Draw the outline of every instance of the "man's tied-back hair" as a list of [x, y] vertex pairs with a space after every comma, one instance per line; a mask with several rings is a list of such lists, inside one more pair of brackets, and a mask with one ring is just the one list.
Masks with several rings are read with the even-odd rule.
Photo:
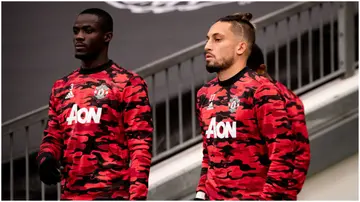
[[249, 50], [249, 54], [250, 54], [252, 46], [255, 42], [256, 38], [255, 33], [255, 26], [249, 21], [252, 19], [253, 15], [250, 13], [234, 13], [236, 14], [229, 15], [221, 18], [216, 21], [219, 22], [228, 22], [232, 24], [233, 32], [237, 35], [243, 38], [248, 44]]
[[257, 44], [253, 44], [251, 53], [249, 57], [248, 58], [247, 62], [247, 66], [254, 70], [255, 71], [257, 71], [260, 66], [265, 63], [264, 60], [264, 55], [261, 49]]

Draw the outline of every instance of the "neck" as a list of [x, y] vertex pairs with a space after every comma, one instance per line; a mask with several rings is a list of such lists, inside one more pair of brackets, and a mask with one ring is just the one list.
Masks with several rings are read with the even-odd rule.
[[239, 60], [234, 63], [228, 68], [219, 72], [218, 74], [218, 78], [220, 81], [224, 81], [228, 79], [229, 79], [234, 76], [238, 73], [243, 69], [246, 67], [246, 60]]
[[90, 60], [82, 60], [82, 68], [87, 69], [91, 69], [99, 66], [108, 62], [109, 60], [107, 53], [106, 52], [104, 53], [99, 54], [97, 58]]

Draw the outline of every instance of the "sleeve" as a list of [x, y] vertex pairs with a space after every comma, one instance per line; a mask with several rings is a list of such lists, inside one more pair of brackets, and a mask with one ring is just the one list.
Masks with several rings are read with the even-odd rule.
[[[196, 193], [196, 198], [204, 198], [204, 196], [202, 195], [206, 194], [205, 185], [205, 184], [207, 177], [208, 165], [209, 159], [208, 155], [206, 139], [204, 130], [203, 129], [203, 123], [201, 117], [200, 108], [201, 92], [199, 91], [197, 96], [196, 107], [196, 115], [198, 119], [200, 125], [201, 133], [203, 140], [203, 157], [201, 167], [201, 172], [199, 182], [196, 190], [197, 194]], [[197, 192], [202, 192], [205, 194], [199, 193]]]
[[129, 81], [125, 87], [123, 101], [125, 106], [124, 111], [124, 120], [125, 136], [127, 137], [128, 147], [130, 155], [130, 200], [146, 200], [148, 191], [148, 181], [151, 163], [152, 153], [152, 135], [153, 131], [152, 116], [152, 110], [149, 102], [147, 85], [143, 79], [138, 76], [134, 76]]
[[293, 134], [291, 130], [291, 126], [285, 106], [285, 101], [275, 87], [270, 85], [268, 86], [263, 85], [257, 89], [254, 95], [254, 101], [257, 119], [260, 131], [266, 141], [267, 150], [270, 162], [265, 184], [262, 192], [260, 196], [260, 200], [291, 200], [295, 199], [297, 194], [296, 191], [288, 190], [293, 176], [294, 164], [294, 141]]
[[39, 164], [42, 163], [45, 158], [50, 158], [50, 157], [54, 158], [59, 161], [61, 156], [63, 145], [63, 138], [62, 133], [60, 129], [60, 125], [58, 119], [58, 115], [56, 111], [56, 99], [54, 96], [54, 87], [53, 86], [49, 101], [48, 118], [48, 119], [44, 132], [44, 136], [42, 140], [42, 142], [40, 146], [40, 150], [38, 154], [37, 160]]
[[305, 116], [304, 109], [303, 105], [300, 100], [299, 100], [297, 104], [299, 111], [298, 109], [298, 114], [296, 118], [296, 121], [292, 124], [295, 124], [296, 142], [295, 158], [294, 163], [295, 163], [295, 167], [293, 175], [293, 180], [294, 188], [299, 194], [301, 190], [305, 181], [308, 170], [310, 163], [311, 156], [310, 153], [310, 148], [309, 139]]

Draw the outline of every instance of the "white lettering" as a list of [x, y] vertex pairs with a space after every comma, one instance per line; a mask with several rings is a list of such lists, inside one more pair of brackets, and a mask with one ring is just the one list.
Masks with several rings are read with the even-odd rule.
[[94, 108], [90, 108], [89, 113], [89, 117], [90, 115], [91, 119], [93, 119], [95, 123], [100, 123], [100, 120], [102, 112], [102, 108], [98, 108], [98, 109], [95, 113], [95, 109]]
[[231, 127], [230, 122], [226, 122], [226, 129], [228, 132], [226, 134], [226, 138], [228, 138], [229, 133], [232, 138], [236, 138], [236, 122], [232, 122], [232, 126]]
[[86, 108], [80, 108], [78, 111], [78, 107], [77, 104], [74, 104], [71, 110], [69, 117], [66, 119], [69, 125], [73, 124], [73, 122], [77, 123], [78, 122], [82, 124], [89, 123], [93, 120], [96, 123], [100, 123], [101, 116], [102, 112], [102, 108], [97, 108], [96, 112], [95, 110], [96, 109], [92, 107], [88, 109]]
[[207, 138], [210, 138], [212, 134], [213, 136], [213, 138], [221, 138], [221, 139], [225, 138], [229, 138], [229, 133], [231, 137], [232, 138], [236, 138], [236, 122], [225, 122], [221, 121], [218, 123], [216, 123], [216, 119], [215, 117], [211, 119], [209, 126], [206, 132]]
[[68, 125], [71, 125], [74, 120], [76, 124], [77, 122], [77, 115], [76, 117], [77, 111], [77, 106], [78, 105], [74, 104], [71, 110], [69, 117], [67, 119]]
[[210, 124], [207, 131], [206, 132], [207, 138], [210, 138], [210, 135], [213, 134], [215, 139], [216, 137], [216, 133], [215, 129], [216, 123], [216, 118], [212, 118], [210, 122]]
[[219, 122], [216, 126], [216, 133], [217, 137], [221, 138], [221, 139], [225, 137], [225, 133], [227, 133], [227, 130], [226, 130], [224, 122], [220, 121], [222, 122]]
[[83, 124], [86, 123], [89, 118], [88, 113], [87, 114], [88, 110], [86, 108], [82, 108], [78, 110], [77, 113], [77, 120], [78, 122]]

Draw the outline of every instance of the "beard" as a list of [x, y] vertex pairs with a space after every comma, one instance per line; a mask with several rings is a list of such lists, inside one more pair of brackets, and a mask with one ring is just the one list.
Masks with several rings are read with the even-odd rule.
[[216, 62], [213, 63], [215, 64], [211, 64], [207, 63], [206, 66], [206, 70], [210, 73], [219, 73], [220, 71], [228, 69], [233, 63], [234, 59], [232, 58], [228, 58], [230, 59], [225, 59], [222, 63]]

